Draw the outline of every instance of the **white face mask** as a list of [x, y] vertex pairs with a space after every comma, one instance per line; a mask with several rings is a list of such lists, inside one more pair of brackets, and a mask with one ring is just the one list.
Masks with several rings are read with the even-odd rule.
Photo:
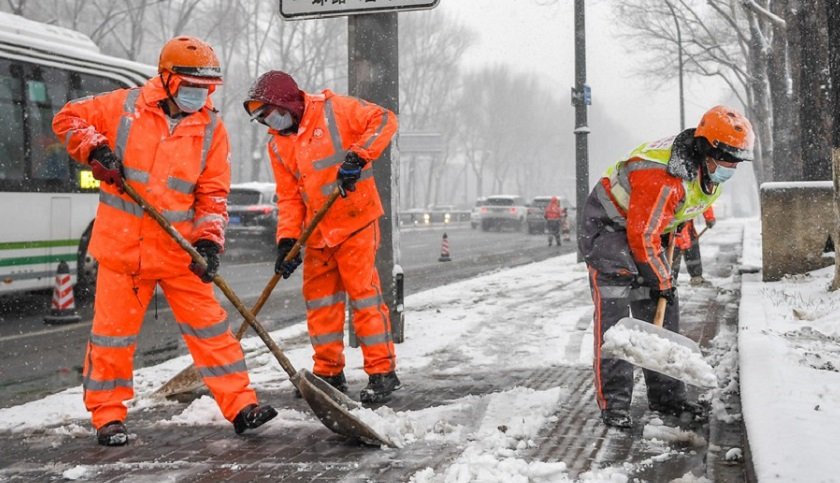
[[719, 184], [723, 183], [731, 178], [736, 172], [736, 168], [726, 167], [721, 165], [714, 161], [716, 167], [715, 171], [709, 174], [709, 179], [713, 182]]
[[194, 113], [201, 109], [206, 103], [209, 93], [208, 89], [201, 87], [181, 86], [174, 98], [175, 102], [182, 111], [189, 113]]
[[293, 120], [290, 113], [286, 112], [285, 114], [281, 115], [277, 110], [273, 110], [271, 113], [263, 118], [263, 122], [269, 127], [277, 131], [283, 131], [289, 128], [293, 125]]

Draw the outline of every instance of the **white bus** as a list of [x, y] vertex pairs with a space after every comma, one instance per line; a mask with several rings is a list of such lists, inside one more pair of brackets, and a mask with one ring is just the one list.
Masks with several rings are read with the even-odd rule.
[[140, 85], [157, 72], [153, 67], [104, 55], [90, 38], [78, 32], [32, 21], [16, 15], [0, 13], [0, 294], [51, 288], [59, 262], [67, 261], [76, 287], [88, 291], [95, 279], [96, 263], [86, 252], [98, 201], [98, 182], [92, 178], [90, 170], [72, 161], [50, 127], [54, 114], [69, 100], [120, 88]]

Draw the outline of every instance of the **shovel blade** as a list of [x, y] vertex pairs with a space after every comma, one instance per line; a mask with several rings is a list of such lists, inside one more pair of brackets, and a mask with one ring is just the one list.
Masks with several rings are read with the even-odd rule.
[[204, 387], [203, 379], [193, 364], [184, 369], [158, 389], [151, 396], [161, 398], [166, 398], [177, 397], [189, 393], [193, 393]]
[[363, 406], [306, 369], [301, 369], [293, 376], [292, 381], [299, 390], [302, 396], [322, 423], [335, 433], [358, 440], [368, 445], [397, 447], [391, 440], [381, 435], [356, 416], [350, 412]]
[[602, 348], [602, 357], [621, 359], [646, 369], [652, 370], [699, 387], [716, 387], [717, 381], [713, 368], [705, 361], [698, 345], [689, 338], [642, 320], [626, 317], [605, 332]]

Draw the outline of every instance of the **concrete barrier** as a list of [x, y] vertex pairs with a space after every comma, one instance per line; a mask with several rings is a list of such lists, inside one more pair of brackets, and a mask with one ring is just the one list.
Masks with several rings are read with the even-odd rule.
[[762, 240], [762, 269], [764, 281], [776, 281], [788, 274], [799, 274], [834, 264], [834, 255], [824, 254], [826, 243], [831, 237], [836, 220], [833, 202], [833, 185], [831, 181], [816, 181], [812, 182], [768, 182], [761, 185], [760, 189]]

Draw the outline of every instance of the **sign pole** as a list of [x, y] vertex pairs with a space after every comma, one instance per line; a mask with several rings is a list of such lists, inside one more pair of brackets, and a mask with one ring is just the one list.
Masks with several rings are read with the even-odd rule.
[[[349, 16], [348, 21], [348, 55], [349, 91], [351, 95], [367, 100], [399, 113], [398, 59], [398, 13], [392, 12]], [[390, 311], [394, 342], [402, 342], [404, 338], [404, 320], [402, 308], [402, 294], [397, 294], [395, 288], [402, 283], [402, 275], [394, 272], [394, 267], [399, 265], [399, 230], [396, 210], [399, 205], [398, 193], [399, 171], [398, 152], [392, 144], [375, 163], [374, 175], [385, 213], [380, 221], [381, 239], [377, 255], [376, 267], [379, 273], [384, 298]]]

